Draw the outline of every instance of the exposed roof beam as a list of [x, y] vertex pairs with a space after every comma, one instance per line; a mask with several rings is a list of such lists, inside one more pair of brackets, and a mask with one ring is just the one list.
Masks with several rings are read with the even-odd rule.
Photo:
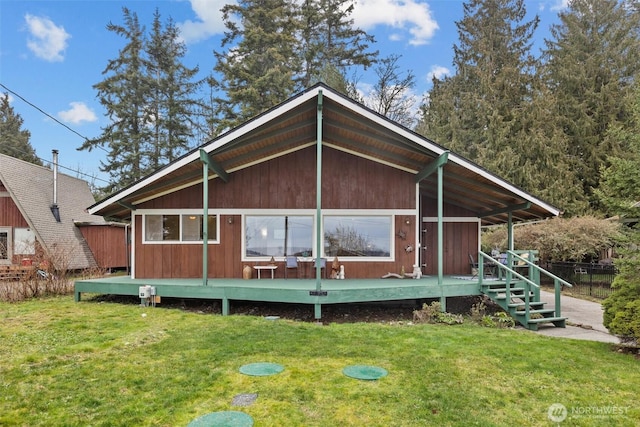
[[483, 212], [480, 216], [481, 218], [486, 217], [494, 216], [511, 212], [519, 210], [528, 210], [531, 206], [531, 202], [526, 202], [521, 204], [508, 206], [504, 208], [492, 211], [487, 212]]
[[436, 159], [416, 174], [415, 181], [419, 182], [429, 176], [433, 173], [437, 171], [437, 169], [445, 165], [448, 161], [448, 156], [449, 152], [445, 151]]
[[117, 202], [120, 205], [132, 211], [136, 210], [136, 206], [133, 205], [125, 202], [121, 200]]
[[207, 165], [209, 170], [213, 171], [215, 173], [226, 183], [229, 181], [229, 176], [225, 170], [204, 150], [200, 148], [200, 160]]

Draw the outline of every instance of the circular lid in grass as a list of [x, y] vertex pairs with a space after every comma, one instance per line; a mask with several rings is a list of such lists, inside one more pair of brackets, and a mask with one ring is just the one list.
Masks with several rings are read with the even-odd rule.
[[357, 379], [366, 380], [376, 380], [383, 377], [389, 373], [384, 368], [372, 366], [362, 365], [353, 365], [343, 368], [343, 374], [349, 377]]
[[219, 412], [215, 412], [204, 415], [195, 419], [188, 424], [188, 427], [208, 427], [212, 426], [221, 427], [251, 427], [254, 423], [252, 417], [245, 413], [237, 411], [223, 411]]
[[254, 376], [267, 376], [277, 374], [284, 370], [283, 366], [275, 363], [259, 362], [260, 363], [255, 363], [244, 365], [239, 369], [242, 374]]

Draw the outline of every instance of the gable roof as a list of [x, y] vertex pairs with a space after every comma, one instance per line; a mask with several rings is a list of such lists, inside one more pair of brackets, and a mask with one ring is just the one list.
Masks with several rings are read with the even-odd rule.
[[[215, 138], [128, 187], [96, 203], [88, 209], [92, 213], [121, 219], [130, 217], [129, 210], [138, 204], [202, 182], [202, 166], [199, 149], [203, 149], [221, 169], [220, 174], [224, 175], [316, 144], [317, 132], [317, 110], [322, 103], [323, 145], [412, 173], [417, 176], [443, 154], [448, 153], [448, 161], [444, 167], [444, 202], [453, 205], [462, 206], [476, 213], [485, 225], [505, 223], [510, 211], [514, 221], [532, 220], [558, 215], [560, 210], [454, 153], [450, 153], [442, 146], [394, 122], [323, 84], [319, 83], [243, 124]], [[437, 198], [436, 174], [431, 174], [420, 180], [421, 193]], [[210, 172], [212, 179], [221, 177]]]
[[97, 265], [89, 247], [74, 221], [104, 223], [103, 217], [89, 214], [85, 208], [95, 202], [87, 182], [61, 173], [57, 174], [58, 183], [57, 198], [60, 215], [60, 223], [55, 220], [50, 208], [53, 203], [53, 170], [5, 155], [0, 154], [0, 180], [41, 244], [54, 259], [60, 258], [67, 269], [80, 269], [96, 267]]

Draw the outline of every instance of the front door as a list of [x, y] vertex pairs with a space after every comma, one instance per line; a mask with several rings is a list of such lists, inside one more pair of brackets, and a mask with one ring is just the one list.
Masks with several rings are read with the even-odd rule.
[[11, 262], [11, 229], [7, 228], [0, 228], [0, 264], [10, 264]]

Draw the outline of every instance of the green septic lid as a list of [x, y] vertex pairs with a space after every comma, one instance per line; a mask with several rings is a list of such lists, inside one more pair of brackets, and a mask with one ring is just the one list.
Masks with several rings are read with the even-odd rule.
[[220, 412], [213, 412], [197, 418], [190, 422], [187, 427], [250, 427], [254, 424], [252, 417], [245, 413], [237, 411], [224, 411]]
[[281, 365], [274, 363], [258, 362], [260, 363], [255, 363], [244, 365], [239, 369], [242, 374], [254, 376], [267, 376], [277, 374], [283, 371], [284, 367]]
[[349, 377], [357, 379], [366, 380], [376, 380], [383, 377], [389, 373], [384, 368], [372, 366], [362, 365], [352, 365], [354, 366], [349, 366], [343, 369], [343, 374]]

